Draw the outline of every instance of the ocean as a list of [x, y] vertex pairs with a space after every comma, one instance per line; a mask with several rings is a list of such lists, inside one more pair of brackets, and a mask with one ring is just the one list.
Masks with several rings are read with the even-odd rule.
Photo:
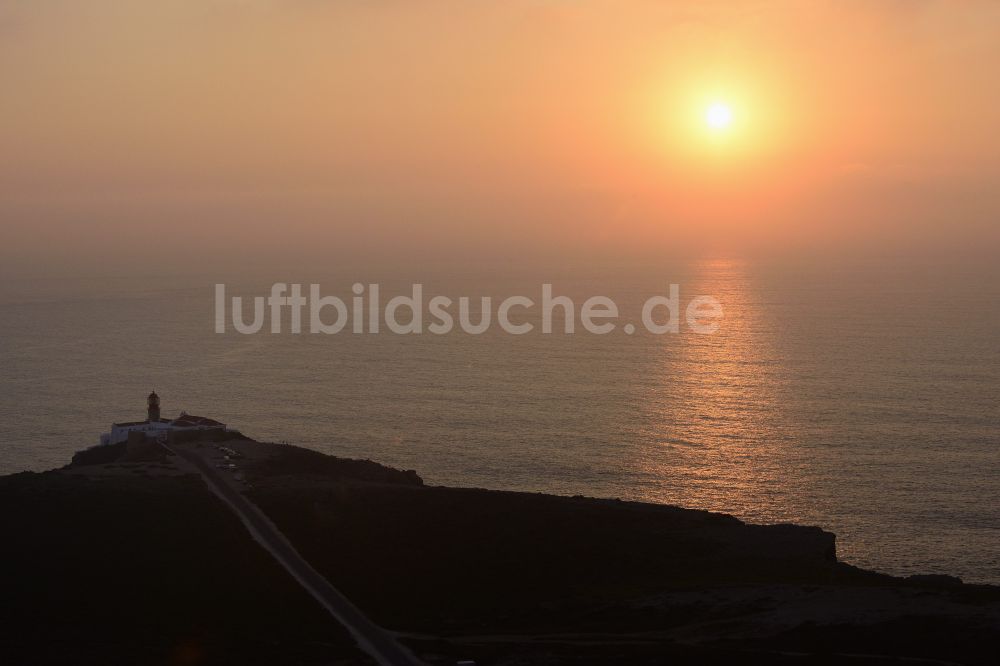
[[[715, 335], [638, 333], [509, 335], [495, 327], [482, 334], [413, 335], [340, 333], [328, 335], [214, 333], [214, 286], [221, 276], [143, 277], [7, 280], [0, 293], [0, 473], [50, 469], [67, 463], [74, 451], [94, 444], [113, 421], [143, 419], [147, 393], [157, 390], [165, 417], [186, 411], [219, 419], [257, 439], [289, 442], [340, 456], [361, 457], [417, 471], [427, 483], [621, 498], [726, 512], [751, 522], [812, 524], [837, 533], [840, 559], [890, 574], [947, 573], [973, 582], [1000, 583], [1000, 281], [957, 270], [942, 273], [880, 266], [779, 270], [728, 258], [629, 270], [604, 268], [504, 277], [504, 271], [443, 275], [268, 275], [226, 282], [230, 294], [267, 295], [271, 282], [319, 281], [328, 292], [349, 295], [352, 282], [380, 282], [387, 297], [421, 281], [427, 294], [539, 297], [542, 282], [580, 302], [590, 295], [610, 295], [634, 321], [643, 300], [679, 283], [683, 301], [699, 293], [716, 297], [725, 311]], [[538, 324], [537, 311], [517, 315]]]

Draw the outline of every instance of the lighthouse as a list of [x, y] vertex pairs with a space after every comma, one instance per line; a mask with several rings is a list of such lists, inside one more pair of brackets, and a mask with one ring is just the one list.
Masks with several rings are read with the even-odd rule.
[[140, 432], [147, 438], [166, 438], [169, 431], [224, 431], [229, 429], [223, 423], [206, 417], [197, 416], [181, 412], [180, 416], [174, 419], [161, 419], [160, 399], [155, 391], [147, 396], [147, 419], [143, 421], [116, 423], [112, 424], [111, 432], [102, 434], [100, 440], [101, 444], [115, 444], [127, 441], [130, 433], [135, 432]]
[[150, 393], [147, 399], [147, 404], [148, 422], [158, 422], [160, 419], [160, 397], [154, 392]]

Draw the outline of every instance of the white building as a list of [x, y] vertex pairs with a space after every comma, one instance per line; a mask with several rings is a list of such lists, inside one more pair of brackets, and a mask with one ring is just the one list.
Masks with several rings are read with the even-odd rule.
[[147, 397], [147, 419], [143, 421], [116, 423], [112, 424], [111, 431], [100, 436], [100, 444], [114, 444], [127, 441], [130, 432], [142, 432], [149, 438], [166, 438], [168, 432], [172, 430], [180, 430], [184, 431], [228, 429], [224, 424], [209, 418], [191, 415], [184, 412], [176, 419], [164, 419], [160, 417], [160, 400], [158, 395], [154, 392]]

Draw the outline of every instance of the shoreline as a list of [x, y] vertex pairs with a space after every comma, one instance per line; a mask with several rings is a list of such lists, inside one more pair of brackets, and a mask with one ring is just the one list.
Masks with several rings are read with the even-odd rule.
[[[0, 477], [6, 533], [25, 533], [6, 556], [6, 564], [47, 589], [46, 599], [86, 599], [100, 607], [95, 616], [140, 634], [145, 622], [122, 612], [126, 598], [139, 607], [168, 605], [177, 611], [159, 624], [164, 645], [185, 634], [186, 606], [135, 593], [126, 582], [178, 568], [186, 574], [169, 588], [185, 589], [205, 566], [227, 568], [251, 556], [248, 572], [232, 576], [213, 616], [237, 612], [232, 595], [244, 595], [238, 610], [253, 629], [230, 633], [213, 620], [197, 621], [202, 649], [224, 655], [249, 651], [245, 663], [299, 663], [295, 646], [310, 645], [315, 657], [365, 661], [342, 627], [316, 604], [205, 485], [189, 461], [197, 456], [263, 514], [312, 569], [423, 663], [453, 664], [464, 658], [491, 664], [546, 663], [729, 663], [762, 654], [806, 653], [838, 663], [865, 663], [856, 655], [879, 655], [880, 664], [925, 659], [973, 664], [986, 663], [1000, 633], [1000, 587], [964, 584], [950, 576], [891, 577], [837, 561], [835, 535], [815, 527], [748, 524], [726, 514], [618, 500], [426, 485], [416, 472], [392, 469], [371, 461], [339, 458], [285, 444], [266, 444], [232, 433], [211, 440], [195, 437], [169, 445], [179, 456], [147, 441], [83, 451], [62, 469]], [[7, 582], [15, 591], [0, 650], [18, 651], [26, 618], [37, 617], [56, 635], [99, 649], [38, 602], [38, 591], [19, 579]], [[119, 631], [102, 637], [106, 660], [138, 648], [116, 642]], [[186, 590], [200, 604], [216, 584], [211, 577]], [[291, 637], [308, 629], [344, 637], [335, 642]], [[301, 610], [275, 615], [272, 609], [290, 604]], [[262, 646], [253, 635], [279, 634]], [[65, 569], [92, 574], [66, 578]], [[37, 663], [60, 663], [58, 654]], [[46, 530], [28, 529], [42, 520]]]

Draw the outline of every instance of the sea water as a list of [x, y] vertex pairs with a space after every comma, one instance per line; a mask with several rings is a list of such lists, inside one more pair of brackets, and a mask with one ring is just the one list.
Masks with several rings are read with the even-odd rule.
[[787, 271], [730, 258], [632, 270], [606, 269], [510, 275], [366, 274], [308, 276], [329, 291], [350, 295], [351, 283], [381, 281], [384, 293], [404, 293], [413, 281], [430, 293], [536, 297], [543, 282], [578, 301], [606, 294], [635, 322], [643, 300], [678, 282], [684, 297], [707, 293], [720, 301], [725, 314], [715, 335], [589, 333], [510, 335], [494, 327], [480, 335], [309, 334], [215, 333], [215, 285], [224, 280], [230, 294], [264, 294], [271, 282], [296, 280], [293, 274], [269, 274], [236, 280], [217, 275], [7, 281], [0, 296], [0, 474], [59, 467], [117, 421], [144, 419], [145, 395], [156, 389], [166, 417], [185, 411], [216, 418], [260, 440], [285, 441], [341, 456], [360, 457], [418, 471], [427, 483], [622, 498], [720, 511], [754, 522], [813, 524], [836, 533], [841, 560], [893, 574], [948, 573], [976, 582], [1000, 583], [1000, 289], [999, 281], [955, 272], [931, 275], [882, 267]]

